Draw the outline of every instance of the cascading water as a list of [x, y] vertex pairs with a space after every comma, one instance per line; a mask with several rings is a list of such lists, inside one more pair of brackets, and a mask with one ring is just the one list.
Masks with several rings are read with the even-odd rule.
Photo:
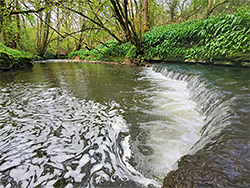
[[190, 100], [197, 102], [196, 110], [204, 116], [204, 125], [200, 131], [201, 136], [198, 142], [195, 143], [189, 153], [180, 160], [178, 169], [169, 173], [165, 179], [163, 187], [250, 187], [249, 176], [250, 169], [249, 162], [250, 155], [249, 130], [249, 97], [249, 69], [221, 67], [211, 67], [180, 65], [168, 65], [164, 64], [154, 66], [154, 70], [169, 78], [188, 82], [187, 88], [191, 91]]
[[[236, 95], [226, 87], [232, 85], [234, 81], [226, 82], [219, 78], [213, 79], [216, 83], [210, 83], [205, 71], [199, 67], [185, 68], [178, 65], [158, 65], [152, 68], [143, 68], [123, 67], [59, 62], [55, 63], [36, 64], [32, 70], [26, 70], [1, 74], [0, 89], [0, 183], [4, 187], [127, 187], [161, 187], [164, 177], [169, 173], [163, 185], [167, 187], [183, 185], [190, 188], [190, 180], [196, 186], [198, 181], [201, 185], [232, 185], [236, 177], [239, 186], [247, 174], [242, 175], [237, 169], [244, 171], [246, 160], [239, 161], [236, 155], [246, 156], [245, 138], [246, 133], [236, 126], [244, 123], [248, 117], [246, 107], [246, 93], [249, 87], [244, 83], [240, 83]], [[181, 161], [182, 166], [177, 169], [177, 161], [181, 156], [185, 156]], [[227, 161], [233, 167], [234, 173], [227, 165]], [[231, 136], [237, 140], [226, 138], [233, 131]], [[236, 149], [240, 145], [241, 153]]]
[[[195, 151], [202, 148], [203, 146], [209, 142], [209, 139], [215, 136], [229, 123], [233, 115], [232, 114], [230, 106], [230, 100], [223, 101], [223, 92], [219, 90], [211, 84], [209, 84], [207, 80], [203, 79], [197, 74], [192, 74], [183, 72], [179, 72], [169, 69], [165, 67], [160, 67], [154, 66], [153, 70], [160, 73], [164, 76], [171, 79], [182, 81], [187, 83], [187, 88], [191, 91], [190, 94], [189, 99], [197, 103], [195, 108], [199, 113], [203, 115], [204, 119], [204, 125], [200, 130], [201, 138], [198, 143], [195, 144], [192, 149]], [[192, 153], [194, 152], [189, 152]]]
[[146, 90], [136, 90], [136, 91], [148, 97], [144, 102], [147, 106], [151, 106], [150, 110], [146, 109], [140, 110], [144, 117], [151, 117], [151, 119], [144, 122], [139, 122], [139, 127], [142, 131], [138, 135], [135, 141], [132, 142], [131, 146], [136, 154], [134, 158], [137, 169], [143, 169], [144, 173], [147, 172], [148, 177], [155, 177], [161, 181], [163, 180], [165, 175], [176, 167], [175, 164], [180, 157], [188, 153], [190, 149], [200, 138], [199, 132], [203, 124], [204, 117], [199, 114], [195, 109], [196, 107], [196, 103], [190, 100], [190, 90], [187, 88], [188, 82], [171, 78], [160, 73], [157, 73], [150, 68], [143, 70], [140, 80], [150, 80], [150, 87]]

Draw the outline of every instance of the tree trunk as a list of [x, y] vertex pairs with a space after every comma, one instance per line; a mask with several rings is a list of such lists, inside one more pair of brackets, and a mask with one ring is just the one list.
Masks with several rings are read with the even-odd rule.
[[40, 12], [38, 17], [37, 18], [37, 30], [36, 35], [37, 33], [36, 39], [37, 49], [40, 49], [41, 43], [41, 34], [42, 26], [42, 22], [43, 21], [39, 20], [39, 16], [41, 18], [42, 17], [42, 13]]
[[210, 10], [211, 12], [211, 8], [212, 0], [208, 0], [208, 4], [206, 13], [205, 18], [209, 18], [207, 17], [211, 14]]
[[[57, 15], [57, 31], [60, 32], [60, 23], [59, 10], [59, 6], [57, 6], [56, 17]], [[60, 55], [60, 36], [58, 36], [57, 39], [57, 48], [56, 57], [58, 58]]]
[[0, 0], [0, 35], [1, 37], [3, 22], [4, 18], [3, 13], [4, 15], [5, 4], [5, 0]]
[[[21, 27], [20, 16], [18, 13], [16, 16], [17, 27], [17, 31], [16, 42], [19, 46], [21, 39]], [[19, 10], [20, 9], [20, 5], [18, 0], [16, 2], [16, 9]]]
[[149, 30], [148, 17], [148, 0], [143, 0], [143, 14], [142, 12], [143, 16], [143, 33], [147, 32]]
[[218, 2], [216, 5], [216, 0], [213, 0], [213, 2], [212, 4], [212, 0], [208, 0], [208, 5], [206, 13], [204, 17], [204, 18], [208, 18], [215, 8], [227, 2], [229, 0], [225, 0], [221, 2]]
[[172, 23], [174, 20], [175, 15], [178, 2], [176, 1], [178, 0], [171, 0], [168, 4], [169, 8], [170, 20]]
[[[49, 25], [51, 20], [50, 21], [51, 17], [51, 10], [46, 9], [45, 14], [45, 20], [44, 18], [45, 23], [43, 29], [42, 33], [43, 31], [43, 33], [41, 45], [39, 49], [39, 54], [40, 56], [44, 56], [44, 55], [46, 51], [48, 46], [48, 42], [50, 29]], [[48, 0], [46, 0], [46, 4], [48, 4]]]
[[12, 17], [7, 14], [7, 17], [5, 14], [14, 10], [14, 8], [10, 5], [7, 11], [7, 4], [6, 0], [0, 0], [0, 31], [2, 34], [2, 40], [6, 46], [13, 48], [16, 48], [15, 35], [15, 33], [13, 31], [13, 27], [11, 23], [12, 21]]
[[[123, 4], [122, 2], [121, 4], [119, 0], [111, 0], [111, 3], [113, 7], [113, 14], [114, 14], [116, 19], [119, 23], [126, 36], [127, 41], [131, 42], [131, 44], [134, 44], [137, 50], [137, 53], [140, 53], [142, 40], [142, 6], [143, 8], [142, 0], [139, 0], [138, 13], [138, 20], [139, 20], [137, 25], [138, 29], [135, 28], [137, 27], [131, 23], [135, 21], [128, 17], [129, 13], [128, 6], [128, 0], [123, 0]], [[137, 6], [136, 3], [135, 1], [135, 5]]]

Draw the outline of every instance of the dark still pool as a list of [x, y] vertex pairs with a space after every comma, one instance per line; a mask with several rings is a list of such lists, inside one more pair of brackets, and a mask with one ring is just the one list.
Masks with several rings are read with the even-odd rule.
[[[242, 187], [250, 185], [249, 178], [249, 71], [245, 69], [234, 68], [173, 65], [162, 64], [149, 68], [77, 63], [56, 62], [36, 63], [33, 68], [0, 74], [0, 187], [96, 187], [111, 188], [122, 187], [126, 188], [166, 187], [177, 186], [192, 187], [197, 185]], [[181, 158], [178, 166], [177, 162]]]

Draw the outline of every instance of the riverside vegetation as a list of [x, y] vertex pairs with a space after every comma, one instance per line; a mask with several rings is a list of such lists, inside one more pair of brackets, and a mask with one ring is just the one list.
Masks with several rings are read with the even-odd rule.
[[[212, 64], [218, 64], [240, 66], [249, 66], [250, 60], [250, 10], [242, 10], [231, 14], [225, 14], [206, 19], [194, 20], [189, 22], [177, 24], [172, 24], [154, 27], [143, 35], [142, 42], [142, 46], [139, 53], [136, 52], [136, 47], [129, 42], [121, 43], [115, 40], [108, 41], [95, 47], [93, 50], [83, 49], [70, 53], [67, 57], [71, 59], [77, 57], [83, 60], [114, 61], [122, 62], [126, 59], [129, 59], [129, 62], [135, 62], [138, 64], [146, 60], [162, 60], [172, 62], [190, 62]], [[0, 68], [2, 71], [9, 70], [14, 70], [23, 67], [33, 65], [29, 62], [33, 59], [39, 59], [39, 56], [35, 56], [31, 53], [9, 48], [2, 44], [0, 44]]]
[[0, 72], [3, 71], [14, 70], [19, 69], [25, 67], [32, 66], [31, 60], [34, 58], [32, 54], [28, 52], [24, 52], [19, 50], [10, 48], [0, 43]]
[[74, 0], [70, 1], [64, 0], [43, 0], [36, 2], [29, 0], [19, 1], [0, 0], [0, 34], [1, 70], [12, 70], [22, 66], [23, 58], [28, 62], [32, 59], [67, 58], [74, 58], [86, 60], [111, 61], [133, 63], [139, 64], [148, 60], [159, 60], [179, 62], [194, 62], [210, 64], [230, 64], [238, 66], [249, 66], [250, 26], [250, 2], [242, 0], [196, 0], [138, 0], [130, 1], [126, 0], [96, 1]]
[[215, 64], [221, 64], [241, 66], [248, 66], [250, 62], [250, 10], [242, 10], [235, 13], [229, 14], [225, 14], [206, 19], [194, 20], [189, 22], [178, 24], [172, 24], [154, 27], [143, 36], [141, 53], [137, 55], [135, 46], [130, 43], [119, 43], [116, 41], [110, 41], [103, 44], [99, 45], [93, 50], [82, 49], [78, 51], [70, 53], [68, 57], [74, 59], [77, 55], [80, 59], [91, 60], [116, 61], [123, 61], [125, 58], [132, 59], [139, 61], [142, 59], [150, 60], [157, 59], [168, 61], [181, 62], [193, 62]]

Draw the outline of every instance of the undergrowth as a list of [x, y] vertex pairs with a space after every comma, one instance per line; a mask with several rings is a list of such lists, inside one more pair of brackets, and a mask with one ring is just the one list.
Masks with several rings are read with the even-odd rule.
[[186, 23], [166, 25], [152, 28], [151, 30], [144, 34], [142, 42], [142, 54], [141, 55], [136, 54], [136, 50], [135, 46], [129, 43], [119, 43], [115, 41], [110, 41], [100, 45], [91, 51], [82, 49], [82, 50], [70, 53], [68, 57], [73, 58], [77, 56], [81, 59], [92, 60], [115, 61], [122, 61], [126, 58], [130, 58], [139, 59], [140, 55], [146, 59], [150, 59], [157, 58], [165, 60], [183, 61], [196, 60], [201, 60], [205, 62], [212, 62], [221, 59], [225, 60], [246, 59], [250, 59], [250, 10], [242, 10], [235, 13], [216, 16], [208, 19], [194, 20]]
[[196, 20], [180, 24], [165, 25], [163, 26], [153, 28], [143, 36], [143, 46], [144, 56], [149, 59], [156, 57], [161, 59], [174, 60], [198, 59], [202, 59], [207, 62], [211, 62], [215, 59], [230, 59], [246, 57], [250, 58], [250, 11], [243, 10], [233, 14], [219, 15], [219, 16], [207, 19]]
[[93, 60], [112, 61], [123, 61], [125, 57], [131, 59], [129, 58], [134, 58], [136, 55], [135, 50], [136, 52], [135, 46], [129, 43], [119, 43], [115, 41], [109, 41], [104, 44], [102, 44], [98, 45], [95, 49], [92, 50], [82, 49], [78, 51], [70, 53], [68, 56], [70, 58], [74, 58], [77, 56], [81, 59], [89, 60]]
[[0, 52], [6, 53], [12, 60], [17, 60], [23, 58], [27, 58], [31, 59], [34, 58], [32, 53], [28, 52], [26, 52], [15, 49], [10, 48], [1, 43], [0, 44]]

